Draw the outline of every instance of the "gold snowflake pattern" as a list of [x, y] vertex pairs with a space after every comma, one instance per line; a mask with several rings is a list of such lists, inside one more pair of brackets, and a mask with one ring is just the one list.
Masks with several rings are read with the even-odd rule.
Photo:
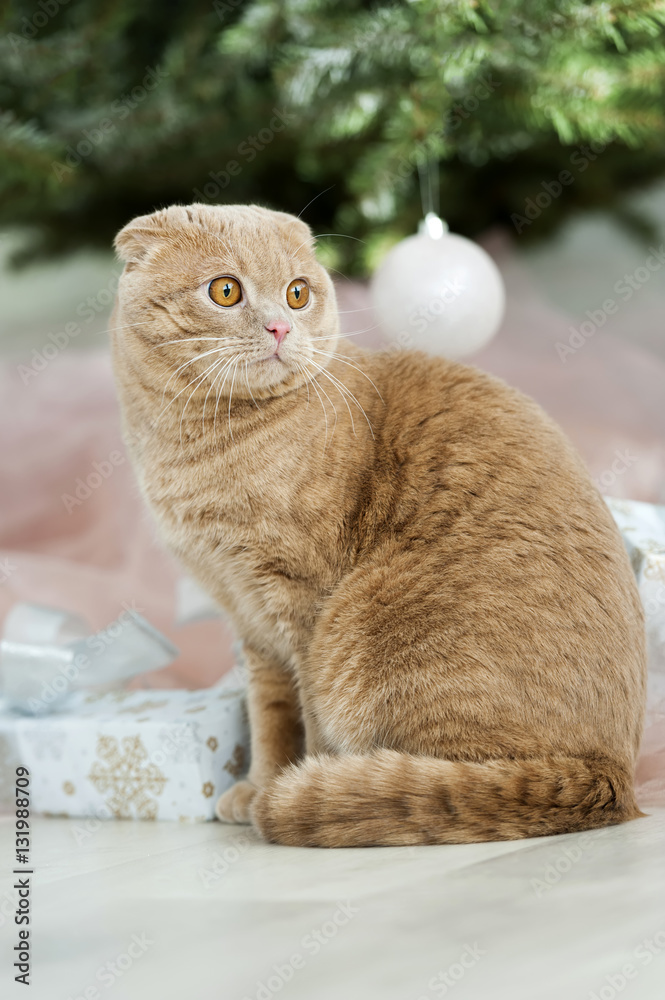
[[84, 699], [85, 704], [90, 704], [100, 700], [107, 699], [116, 703], [122, 703], [136, 694], [136, 691], [102, 691], [98, 692], [93, 692]]
[[73, 795], [75, 792], [75, 787], [72, 782], [66, 780], [63, 784], [63, 791], [68, 795]]
[[219, 746], [218, 741], [214, 736], [210, 736], [206, 742], [211, 751], [215, 752]]
[[99, 792], [107, 796], [107, 803], [116, 818], [156, 819], [158, 804], [152, 796], [162, 795], [167, 779], [156, 765], [148, 761], [148, 754], [139, 736], [124, 737], [120, 745], [115, 737], [102, 735], [98, 738], [97, 755], [101, 760], [93, 763], [88, 777]]
[[649, 580], [657, 580], [665, 583], [665, 553], [662, 546], [657, 546], [655, 542], [647, 554], [644, 570], [644, 577]]
[[132, 705], [124, 707], [118, 710], [118, 714], [138, 713], [156, 711], [168, 705], [168, 700], [149, 700], [149, 699], [137, 705]]
[[214, 789], [214, 785], [210, 782], [205, 782], [202, 787], [202, 794], [207, 798], [213, 797]]
[[244, 769], [245, 761], [245, 751], [243, 746], [239, 743], [237, 743], [234, 748], [232, 755], [228, 761], [224, 764], [224, 768], [233, 778], [238, 778]]

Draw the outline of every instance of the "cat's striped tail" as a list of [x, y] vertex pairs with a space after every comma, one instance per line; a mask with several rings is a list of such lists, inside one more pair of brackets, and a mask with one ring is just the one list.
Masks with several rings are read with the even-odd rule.
[[338, 847], [459, 843], [515, 839], [584, 830], [623, 822], [642, 815], [634, 799], [631, 768], [622, 762], [600, 754], [582, 757], [554, 756], [541, 759], [498, 759], [481, 763], [461, 762], [400, 753], [392, 750], [378, 750], [366, 755], [311, 756], [279, 773], [257, 794], [251, 809], [254, 823], [266, 840], [293, 846]]

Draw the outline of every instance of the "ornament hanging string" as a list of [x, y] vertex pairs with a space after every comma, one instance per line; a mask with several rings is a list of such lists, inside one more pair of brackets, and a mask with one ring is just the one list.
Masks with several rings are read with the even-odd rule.
[[438, 162], [431, 158], [418, 158], [418, 170], [423, 218], [432, 213], [439, 216], [440, 206], [440, 195]]
[[423, 217], [424, 221], [421, 228], [425, 230], [432, 239], [440, 239], [447, 230], [447, 225], [440, 217], [440, 187], [438, 161], [431, 158], [418, 159], [418, 171]]

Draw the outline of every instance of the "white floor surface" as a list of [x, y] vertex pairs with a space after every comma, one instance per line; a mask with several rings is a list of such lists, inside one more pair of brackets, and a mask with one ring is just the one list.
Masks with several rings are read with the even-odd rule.
[[651, 810], [648, 818], [593, 833], [507, 843], [432, 847], [334, 850], [307, 850], [265, 845], [246, 827], [32, 818], [31, 988], [13, 983], [12, 948], [18, 942], [11, 869], [15, 863], [13, 818], [0, 820], [0, 931], [1, 995], [43, 1000], [138, 1000], [188, 998], [210, 1000], [428, 1000], [450, 995], [455, 1000], [604, 1000], [661, 1000], [665, 995], [665, 810]]

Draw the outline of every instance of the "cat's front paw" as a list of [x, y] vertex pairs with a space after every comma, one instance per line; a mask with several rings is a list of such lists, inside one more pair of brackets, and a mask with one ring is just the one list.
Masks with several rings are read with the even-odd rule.
[[215, 812], [219, 820], [226, 823], [247, 824], [251, 822], [249, 814], [250, 805], [258, 789], [248, 781], [243, 780], [238, 782], [226, 791], [218, 800], [215, 808]]

